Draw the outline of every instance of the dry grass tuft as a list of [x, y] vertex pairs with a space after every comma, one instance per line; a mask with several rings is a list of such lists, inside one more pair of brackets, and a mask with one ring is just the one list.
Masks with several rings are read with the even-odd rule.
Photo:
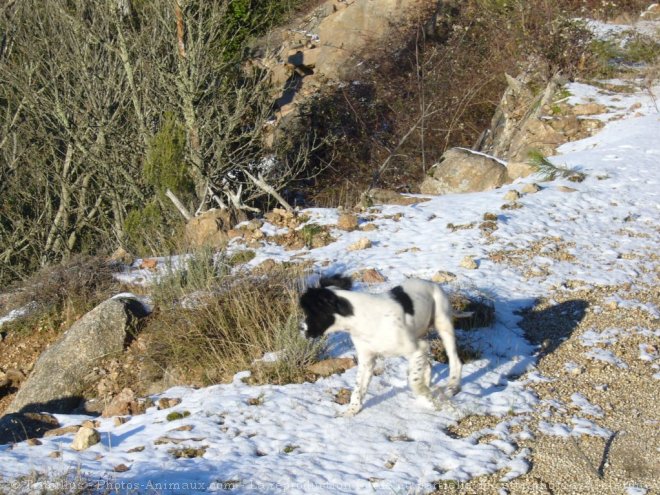
[[3, 327], [8, 331], [32, 330], [37, 327], [48, 327], [56, 329], [67, 328], [85, 313], [110, 296], [119, 284], [113, 279], [113, 268], [103, 258], [84, 255], [77, 255], [57, 265], [43, 268], [15, 287], [11, 303], [12, 308], [30, 306], [27, 316], [7, 324]]
[[[151, 334], [147, 354], [153, 365], [163, 371], [171, 372], [191, 383], [202, 385], [229, 381], [237, 371], [252, 369], [251, 381], [257, 383], [286, 383], [302, 381], [313, 378], [306, 370], [321, 351], [321, 343], [309, 341], [299, 334], [298, 326], [301, 316], [298, 303], [302, 273], [294, 267], [274, 269], [266, 277], [243, 273], [233, 274], [224, 266], [222, 259], [205, 252], [189, 256], [184, 271], [173, 271], [159, 282], [154, 293], [157, 309], [144, 330]], [[265, 353], [276, 353], [277, 359], [271, 362], [260, 361]]]

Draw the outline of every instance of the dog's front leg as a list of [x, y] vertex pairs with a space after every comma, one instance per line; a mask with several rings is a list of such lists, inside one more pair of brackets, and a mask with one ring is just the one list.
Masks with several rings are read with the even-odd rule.
[[358, 413], [361, 409], [370, 381], [372, 377], [375, 363], [375, 356], [368, 354], [358, 354], [358, 364], [356, 385], [352, 393], [349, 405], [344, 415], [348, 416], [352, 416]]

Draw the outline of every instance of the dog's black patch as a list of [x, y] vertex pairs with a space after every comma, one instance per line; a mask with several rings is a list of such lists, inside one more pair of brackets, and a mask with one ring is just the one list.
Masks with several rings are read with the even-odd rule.
[[414, 315], [414, 308], [412, 300], [408, 294], [404, 290], [401, 286], [395, 286], [390, 292], [393, 298], [401, 305], [403, 309], [406, 314]]
[[320, 280], [320, 287], [331, 287], [333, 286], [343, 290], [351, 290], [353, 282], [351, 278], [341, 275], [335, 275], [328, 277], [322, 277]]
[[328, 328], [334, 324], [335, 320], [335, 314], [342, 316], [351, 316], [354, 314], [352, 304], [345, 298], [339, 296], [329, 289], [325, 288], [310, 288], [300, 297], [300, 304], [306, 317], [305, 322], [307, 326], [307, 337], [314, 338], [322, 336]]

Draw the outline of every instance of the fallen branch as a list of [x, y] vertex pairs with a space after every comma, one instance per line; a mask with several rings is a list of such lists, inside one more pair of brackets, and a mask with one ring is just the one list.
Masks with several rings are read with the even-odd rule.
[[186, 221], [190, 221], [193, 217], [193, 216], [187, 209], [174, 193], [170, 189], [166, 189], [165, 195], [171, 200], [174, 205], [186, 220]]
[[293, 209], [289, 203], [270, 185], [266, 182], [261, 173], [259, 174], [258, 178], [249, 173], [246, 169], [244, 172], [247, 176], [255, 185], [274, 198], [289, 212], [293, 212]]

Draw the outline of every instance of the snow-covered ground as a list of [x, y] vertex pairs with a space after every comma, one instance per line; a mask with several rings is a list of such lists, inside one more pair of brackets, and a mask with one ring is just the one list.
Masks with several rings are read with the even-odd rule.
[[[287, 251], [275, 244], [266, 244], [249, 264], [257, 265], [269, 257], [276, 260], [310, 259], [326, 273], [351, 272], [373, 267], [388, 277], [386, 282], [370, 290], [385, 291], [409, 277], [429, 278], [440, 269], [457, 274], [455, 286], [485, 293], [495, 301], [497, 322], [492, 327], [458, 334], [482, 354], [463, 368], [463, 390], [439, 412], [418, 404], [407, 386], [404, 359], [383, 360], [371, 384], [363, 411], [354, 417], [344, 417], [333, 396], [341, 389], [353, 387], [356, 369], [311, 383], [281, 386], [248, 386], [241, 380], [247, 372], [237, 374], [233, 383], [200, 389], [177, 387], [162, 395], [183, 399], [174, 409], [159, 410], [155, 407], [117, 427], [111, 419], [99, 419], [102, 442], [81, 453], [71, 449], [72, 435], [44, 438], [38, 447], [24, 443], [0, 446], [0, 472], [9, 480], [33, 472], [82, 474], [115, 492], [202, 493], [216, 492], [305, 494], [426, 493], [433, 489], [432, 483], [442, 479], [467, 480], [480, 475], [496, 473], [505, 481], [528, 472], [530, 451], [518, 447], [515, 441], [530, 432], [521, 426], [539, 402], [526, 383], [545, 378], [534, 373], [535, 349], [523, 338], [516, 312], [571, 281], [582, 286], [654, 282], [654, 275], [639, 269], [647, 255], [657, 254], [660, 229], [660, 113], [651, 94], [660, 95], [660, 87], [641, 89], [633, 94], [615, 95], [584, 84], [568, 84], [571, 105], [593, 101], [611, 109], [599, 117], [606, 125], [596, 136], [563, 145], [551, 162], [587, 174], [581, 184], [560, 179], [546, 183], [533, 176], [495, 191], [435, 197], [411, 206], [372, 207], [376, 231], [332, 232], [338, 241], [312, 251]], [[570, 424], [544, 423], [537, 426], [546, 434], [608, 436], [609, 432], [598, 425], [599, 409], [577, 393], [572, 402], [579, 410]], [[502, 418], [498, 425], [458, 439], [446, 429], [468, 415], [490, 415]], [[522, 208], [502, 210], [504, 193], [527, 182], [539, 182], [542, 191], [521, 197]], [[584, 336], [581, 342], [594, 360], [611, 359], [594, 345], [616, 338], [625, 328]], [[488, 254], [529, 248], [540, 242], [544, 247], [522, 264], [492, 261]], [[309, 209], [310, 222], [333, 225], [338, 218], [337, 210]], [[477, 227], [486, 212], [498, 214], [498, 228], [487, 240]], [[352, 349], [345, 335], [332, 340], [333, 355], [351, 355]], [[204, 448], [203, 457], [176, 458], [170, 451], [185, 447]], [[433, 383], [441, 386], [447, 377], [447, 365], [434, 364]], [[348, 253], [347, 247], [364, 236], [370, 239], [373, 247]], [[62, 425], [79, 424], [86, 416], [57, 415]], [[475, 258], [479, 269], [470, 270], [459, 266], [465, 255]], [[191, 414], [181, 420], [167, 421], [166, 416], [174, 410]], [[451, 231], [446, 224], [460, 225], [474, 223], [476, 227]], [[645, 348], [639, 352], [648, 359], [658, 358]], [[148, 272], [134, 272], [131, 277], [149, 277]], [[130, 469], [124, 472], [114, 472], [122, 464]], [[553, 256], [560, 249], [572, 256]], [[276, 228], [266, 225], [263, 232], [272, 233]], [[27, 485], [16, 483], [16, 491]]]

